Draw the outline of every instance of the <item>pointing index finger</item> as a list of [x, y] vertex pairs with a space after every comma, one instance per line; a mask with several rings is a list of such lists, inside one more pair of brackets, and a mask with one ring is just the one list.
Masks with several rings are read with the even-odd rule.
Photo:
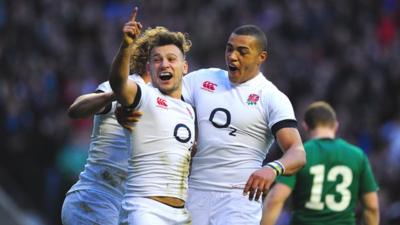
[[138, 13], [138, 8], [139, 7], [135, 6], [132, 12], [130, 20], [131, 22], [135, 22], [136, 21], [137, 11]]

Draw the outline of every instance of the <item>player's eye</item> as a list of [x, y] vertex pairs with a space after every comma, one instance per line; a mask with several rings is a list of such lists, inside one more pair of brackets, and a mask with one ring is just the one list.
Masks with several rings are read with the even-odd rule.
[[168, 57], [168, 61], [172, 63], [177, 61], [177, 58], [175, 57]]
[[159, 57], [153, 57], [151, 61], [154, 63], [160, 63], [161, 62], [161, 58]]
[[249, 54], [249, 50], [244, 48], [240, 48], [242, 49], [239, 49], [239, 53], [240, 55], [244, 55]]

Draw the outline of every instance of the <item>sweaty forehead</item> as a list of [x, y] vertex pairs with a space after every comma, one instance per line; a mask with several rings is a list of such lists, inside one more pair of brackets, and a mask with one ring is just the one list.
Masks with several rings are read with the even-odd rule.
[[151, 52], [151, 56], [160, 55], [164, 56], [169, 55], [183, 56], [182, 55], [181, 50], [175, 45], [171, 44], [162, 46], [157, 46], [153, 48], [152, 48]]
[[247, 35], [243, 35], [231, 34], [231, 36], [230, 36], [227, 44], [232, 46], [235, 47], [246, 47], [252, 49], [257, 49], [258, 47], [258, 43], [256, 38], [252, 36]]

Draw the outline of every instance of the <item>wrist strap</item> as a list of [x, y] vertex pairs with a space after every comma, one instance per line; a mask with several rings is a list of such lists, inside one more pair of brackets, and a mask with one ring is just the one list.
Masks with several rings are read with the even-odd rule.
[[267, 163], [266, 166], [267, 166], [273, 169], [276, 175], [277, 176], [281, 175], [285, 173], [285, 168], [281, 162], [277, 160], [275, 160], [275, 161]]

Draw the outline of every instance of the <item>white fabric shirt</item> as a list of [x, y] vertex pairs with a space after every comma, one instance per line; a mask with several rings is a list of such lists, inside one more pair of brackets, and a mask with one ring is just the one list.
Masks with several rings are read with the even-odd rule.
[[180, 99], [175, 99], [163, 94], [156, 88], [150, 85], [139, 85], [141, 92], [141, 97], [136, 109], [144, 113], [140, 120], [136, 125], [131, 135], [131, 145], [128, 170], [128, 179], [126, 185], [126, 193], [124, 197], [167, 196], [186, 200], [188, 187], [187, 180], [190, 162], [190, 152], [194, 141], [195, 133], [194, 125], [195, 121], [195, 115], [192, 107]]
[[234, 85], [229, 80], [227, 71], [219, 69], [211, 68], [192, 72], [184, 77], [183, 98], [195, 108], [198, 122], [198, 138], [197, 153], [192, 159], [192, 167], [189, 182], [190, 187], [202, 190], [223, 191], [242, 190], [251, 173], [260, 168], [274, 139], [271, 129], [277, 122], [289, 120], [296, 121], [292, 105], [288, 98], [260, 73], [252, 79], [242, 84]]
[[[123, 198], [125, 182], [127, 177], [128, 157], [128, 144], [127, 135], [128, 131], [124, 130], [118, 123], [114, 114], [117, 103], [115, 100], [112, 104], [111, 110], [104, 114], [97, 114], [94, 116], [92, 133], [87, 162], [84, 171], [80, 174], [78, 182], [69, 190], [69, 192], [88, 189], [99, 192], [111, 194], [120, 198]], [[100, 84], [96, 90], [96, 91], [107, 92], [113, 92], [108, 81]], [[136, 82], [144, 84], [144, 80], [139, 75], [132, 75], [128, 77]]]

